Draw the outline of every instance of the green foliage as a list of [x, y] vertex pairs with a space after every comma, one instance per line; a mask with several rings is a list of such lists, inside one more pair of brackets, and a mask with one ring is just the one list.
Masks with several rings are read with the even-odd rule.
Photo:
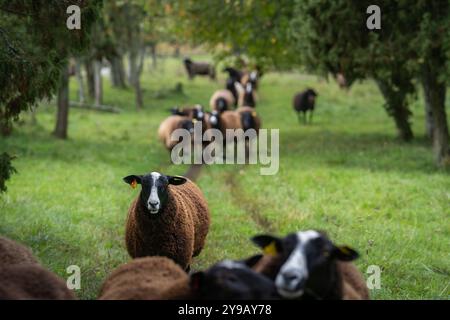
[[[95, 21], [102, 1], [97, 0], [93, 1], [79, 0], [75, 1], [61, 0], [34, 1], [30, 0], [14, 1], [0, 0], [0, 134], [8, 135], [11, 131], [12, 121], [18, 118], [20, 112], [26, 110], [44, 98], [52, 96], [56, 90], [61, 71], [65, 66], [69, 55], [77, 53], [86, 48], [89, 42], [89, 35], [92, 25]], [[66, 25], [68, 16], [66, 12], [68, 5], [77, 4], [81, 10], [82, 25], [81, 30], [69, 30]], [[0, 176], [4, 179], [8, 179], [11, 171], [10, 162], [6, 162], [0, 168]], [[0, 180], [1, 189], [5, 180]], [[3, 159], [8, 159], [6, 155]]]
[[10, 178], [11, 174], [16, 172], [15, 168], [12, 166], [11, 161], [13, 158], [9, 155], [6, 153], [4, 153], [0, 155], [0, 193], [5, 192], [7, 191], [6, 182], [9, 178]]
[[[268, 72], [260, 83], [258, 111], [262, 119], [264, 128], [280, 128], [280, 172], [275, 176], [259, 176], [259, 165], [228, 165], [206, 166], [197, 181], [206, 197], [213, 216], [206, 247], [192, 265], [193, 270], [204, 268], [221, 259], [246, 257], [259, 252], [249, 241], [250, 236], [263, 232], [283, 234], [301, 229], [318, 228], [327, 230], [336, 243], [354, 246], [362, 256], [356, 262], [363, 275], [370, 264], [381, 267], [381, 290], [371, 290], [373, 299], [446, 299], [448, 295], [448, 245], [450, 234], [447, 222], [450, 184], [449, 175], [432, 166], [432, 156], [424, 141], [416, 140], [410, 146], [395, 141], [395, 129], [384, 111], [378, 106], [383, 102], [373, 81], [356, 83], [350, 92], [344, 92], [333, 82], [320, 81], [316, 77], [297, 73], [277, 74]], [[119, 106], [125, 111], [119, 115], [75, 109], [71, 111], [70, 140], [62, 142], [50, 137], [54, 123], [55, 107], [40, 104], [37, 115], [40, 127], [22, 126], [8, 139], [0, 139], [0, 148], [8, 148], [19, 157], [14, 163], [20, 173], [8, 185], [8, 196], [0, 199], [0, 233], [29, 245], [44, 265], [66, 279], [66, 267], [73, 264], [80, 266], [82, 273], [81, 290], [75, 292], [80, 298], [91, 299], [96, 297], [103, 281], [117, 266], [130, 260], [123, 241], [127, 210], [138, 192], [121, 181], [125, 175], [156, 170], [170, 174], [183, 174], [188, 167], [172, 165], [167, 151], [157, 138], [157, 128], [171, 106], [198, 103], [207, 104], [212, 92], [223, 85], [224, 78], [221, 74], [218, 83], [201, 78], [189, 82], [182, 71], [183, 67], [178, 59], [163, 59], [155, 72], [143, 74], [144, 98], [150, 107], [136, 113], [131, 90], [114, 89], [105, 81], [105, 104]], [[320, 91], [313, 125], [299, 126], [290, 102], [294, 92], [310, 86]], [[162, 100], [156, 98], [154, 93], [171, 87], [178, 82], [183, 84], [185, 95], [171, 94]], [[417, 103], [412, 105], [414, 112], [414, 130], [423, 130], [423, 108]], [[71, 97], [76, 97], [76, 81], [72, 78]], [[193, 56], [198, 60], [208, 56]]]
[[209, 45], [209, 47], [214, 49], [217, 60], [223, 60], [227, 57], [234, 55], [248, 57], [256, 64], [281, 68], [291, 67], [294, 57], [298, 54], [289, 50], [286, 45], [289, 34], [289, 23], [292, 16], [293, 2], [288, 0], [276, 1], [265, 0], [259, 1], [242, 1], [238, 0], [216, 1], [175, 1], [170, 1], [172, 14], [177, 22], [176, 30], [181, 38], [191, 40], [193, 44]]
[[[68, 56], [77, 52], [86, 47], [89, 41], [89, 33], [102, 1], [70, 1], [66, 0], [36, 1], [27, 0], [19, 1], [0, 0], [0, 124], [7, 125], [23, 111], [45, 97], [50, 97], [56, 90], [60, 72], [64, 65]], [[66, 11], [67, 7], [73, 4], [80, 5], [82, 18], [82, 30], [70, 30], [65, 26], [68, 15]]]

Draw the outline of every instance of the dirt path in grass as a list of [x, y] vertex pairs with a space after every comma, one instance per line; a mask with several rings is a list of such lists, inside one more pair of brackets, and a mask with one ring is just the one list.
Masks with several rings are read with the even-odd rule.
[[226, 176], [225, 183], [229, 188], [232, 196], [239, 204], [239, 206], [243, 208], [245, 212], [249, 213], [252, 220], [266, 232], [274, 232], [274, 227], [270, 221], [260, 213], [263, 211], [263, 206], [258, 202], [256, 200], [246, 196], [242, 191], [239, 186], [236, 180], [236, 174], [231, 172]]

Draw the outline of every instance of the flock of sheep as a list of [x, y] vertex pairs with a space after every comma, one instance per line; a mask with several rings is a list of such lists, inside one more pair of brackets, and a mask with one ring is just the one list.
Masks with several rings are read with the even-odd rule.
[[[281, 238], [264, 234], [253, 237], [252, 242], [261, 249], [261, 253], [237, 260], [223, 260], [202, 271], [191, 272], [190, 268], [193, 258], [199, 255], [204, 247], [210, 224], [210, 213], [207, 202], [198, 186], [186, 177], [170, 176], [157, 172], [141, 175], [130, 175], [122, 179], [134, 189], [139, 185], [141, 190], [129, 209], [126, 225], [125, 240], [127, 251], [133, 260], [113, 270], [103, 283], [97, 299], [168, 299], [204, 299], [369, 299], [369, 295], [363, 276], [352, 262], [359, 254], [350, 247], [335, 245], [323, 231], [310, 230], [293, 233]], [[202, 121], [207, 126], [223, 130], [227, 128], [251, 128], [259, 130], [260, 120], [254, 109], [256, 100], [255, 91], [258, 87], [259, 71], [243, 72], [233, 68], [226, 68], [229, 75], [225, 89], [216, 91], [211, 97], [209, 113], [199, 107], [174, 109], [173, 114], [160, 125], [159, 134], [167, 149], [171, 148], [165, 135], [180, 127], [189, 128], [193, 121]], [[0, 299], [75, 299], [74, 293], [67, 288], [65, 281], [43, 267], [27, 248], [9, 239], [0, 237]], [[201, 63], [201, 74], [211, 75], [211, 70]], [[195, 64], [190, 60], [190, 77], [195, 74]], [[313, 103], [313, 99], [301, 98], [308, 101]]]

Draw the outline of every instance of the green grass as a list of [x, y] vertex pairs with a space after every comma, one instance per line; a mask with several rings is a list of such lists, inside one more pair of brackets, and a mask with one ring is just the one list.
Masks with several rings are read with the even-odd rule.
[[[350, 244], [362, 254], [357, 264], [363, 272], [372, 264], [382, 268], [382, 289], [371, 291], [374, 299], [448, 299], [450, 292], [450, 179], [448, 173], [435, 168], [430, 147], [422, 137], [424, 117], [420, 98], [413, 106], [415, 141], [409, 144], [398, 142], [392, 121], [381, 107], [383, 102], [373, 82], [366, 82], [355, 85], [350, 92], [341, 91], [334, 82], [326, 82], [314, 76], [272, 73], [265, 76], [260, 84], [258, 109], [265, 128], [280, 128], [280, 170], [276, 176], [259, 176], [259, 166], [228, 165], [204, 167], [198, 183], [208, 200], [212, 215], [212, 224], [205, 249], [195, 261], [193, 269], [204, 268], [221, 259], [246, 257], [258, 251], [247, 239], [260, 232], [286, 233], [311, 228], [325, 229], [336, 242]], [[129, 204], [138, 193], [121, 181], [123, 176], [157, 170], [169, 174], [182, 174], [187, 167], [171, 165], [169, 155], [157, 139], [156, 133], [159, 123], [167, 114], [167, 109], [176, 104], [199, 103], [206, 105], [213, 90], [222, 86], [223, 76], [218, 83], [198, 78], [189, 83], [180, 63], [172, 59], [161, 60], [158, 70], [150, 72], [147, 65], [143, 79], [145, 94], [145, 110], [137, 113], [134, 108], [134, 96], [131, 90], [118, 90], [105, 83], [105, 104], [118, 106], [125, 111], [119, 115], [72, 109], [70, 113], [69, 140], [60, 142], [51, 136], [55, 115], [54, 104], [42, 104], [38, 110], [38, 125], [31, 125], [27, 114], [11, 137], [0, 141], [0, 147], [19, 157], [13, 162], [18, 171], [8, 183], [8, 192], [0, 197], [0, 234], [27, 243], [48, 268], [66, 278], [66, 268], [74, 263], [82, 269], [82, 289], [76, 293], [83, 299], [95, 298], [103, 280], [109, 272], [129, 259], [124, 246], [124, 224]], [[319, 93], [314, 125], [300, 126], [290, 106], [293, 93], [312, 85]], [[166, 93], [178, 81], [183, 83], [185, 95]], [[71, 91], [74, 99], [76, 86], [73, 81]]]

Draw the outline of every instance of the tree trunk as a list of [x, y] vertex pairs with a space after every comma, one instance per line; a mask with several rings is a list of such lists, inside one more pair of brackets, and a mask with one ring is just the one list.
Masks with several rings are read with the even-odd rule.
[[426, 84], [423, 84], [425, 100], [425, 121], [426, 137], [427, 137], [432, 140], [433, 136], [434, 126], [434, 122], [433, 115], [431, 107], [431, 99], [429, 90], [426, 88]]
[[57, 98], [57, 110], [56, 125], [54, 130], [53, 135], [61, 139], [66, 139], [67, 137], [68, 126], [69, 108], [69, 75], [68, 68], [69, 67], [65, 66], [61, 73]]
[[445, 107], [446, 87], [445, 81], [439, 82], [439, 72], [435, 72], [430, 63], [424, 66], [422, 74], [422, 81], [429, 103], [432, 115], [433, 127], [433, 131], [432, 135], [433, 141], [433, 147], [436, 160], [438, 166], [450, 166], [450, 143], [448, 125]]
[[140, 77], [143, 68], [145, 55], [145, 47], [140, 50], [130, 50], [129, 59], [129, 83], [133, 86], [135, 93], [135, 99], [137, 111], [143, 108], [143, 96], [140, 81]]
[[381, 79], [376, 79], [376, 82], [385, 100], [385, 108], [389, 116], [393, 117], [398, 133], [399, 138], [404, 141], [409, 141], [413, 139], [413, 134], [409, 120], [411, 113], [407, 105], [407, 98], [405, 93], [400, 90], [397, 91], [392, 89], [391, 84], [386, 82]]
[[125, 77], [125, 70], [122, 56], [115, 56], [110, 59], [111, 69], [111, 78], [113, 87], [124, 88], [126, 88]]
[[94, 73], [93, 62], [90, 60], [85, 62], [86, 75], [87, 79], [88, 90], [88, 94], [90, 98], [95, 99], [95, 82]]
[[84, 80], [83, 80], [81, 64], [79, 60], [80, 59], [75, 59], [75, 71], [76, 77], [78, 84], [78, 94], [80, 104], [85, 102], [85, 97]]
[[101, 71], [101, 62], [99, 61], [95, 61], [93, 62], [94, 66], [94, 78], [95, 98], [95, 105], [102, 105], [103, 103], [103, 87]]
[[150, 49], [152, 60], [152, 69], [154, 69], [154, 71], [157, 67], [157, 54], [156, 47], [157, 49], [156, 43], [151, 45], [150, 44]]

